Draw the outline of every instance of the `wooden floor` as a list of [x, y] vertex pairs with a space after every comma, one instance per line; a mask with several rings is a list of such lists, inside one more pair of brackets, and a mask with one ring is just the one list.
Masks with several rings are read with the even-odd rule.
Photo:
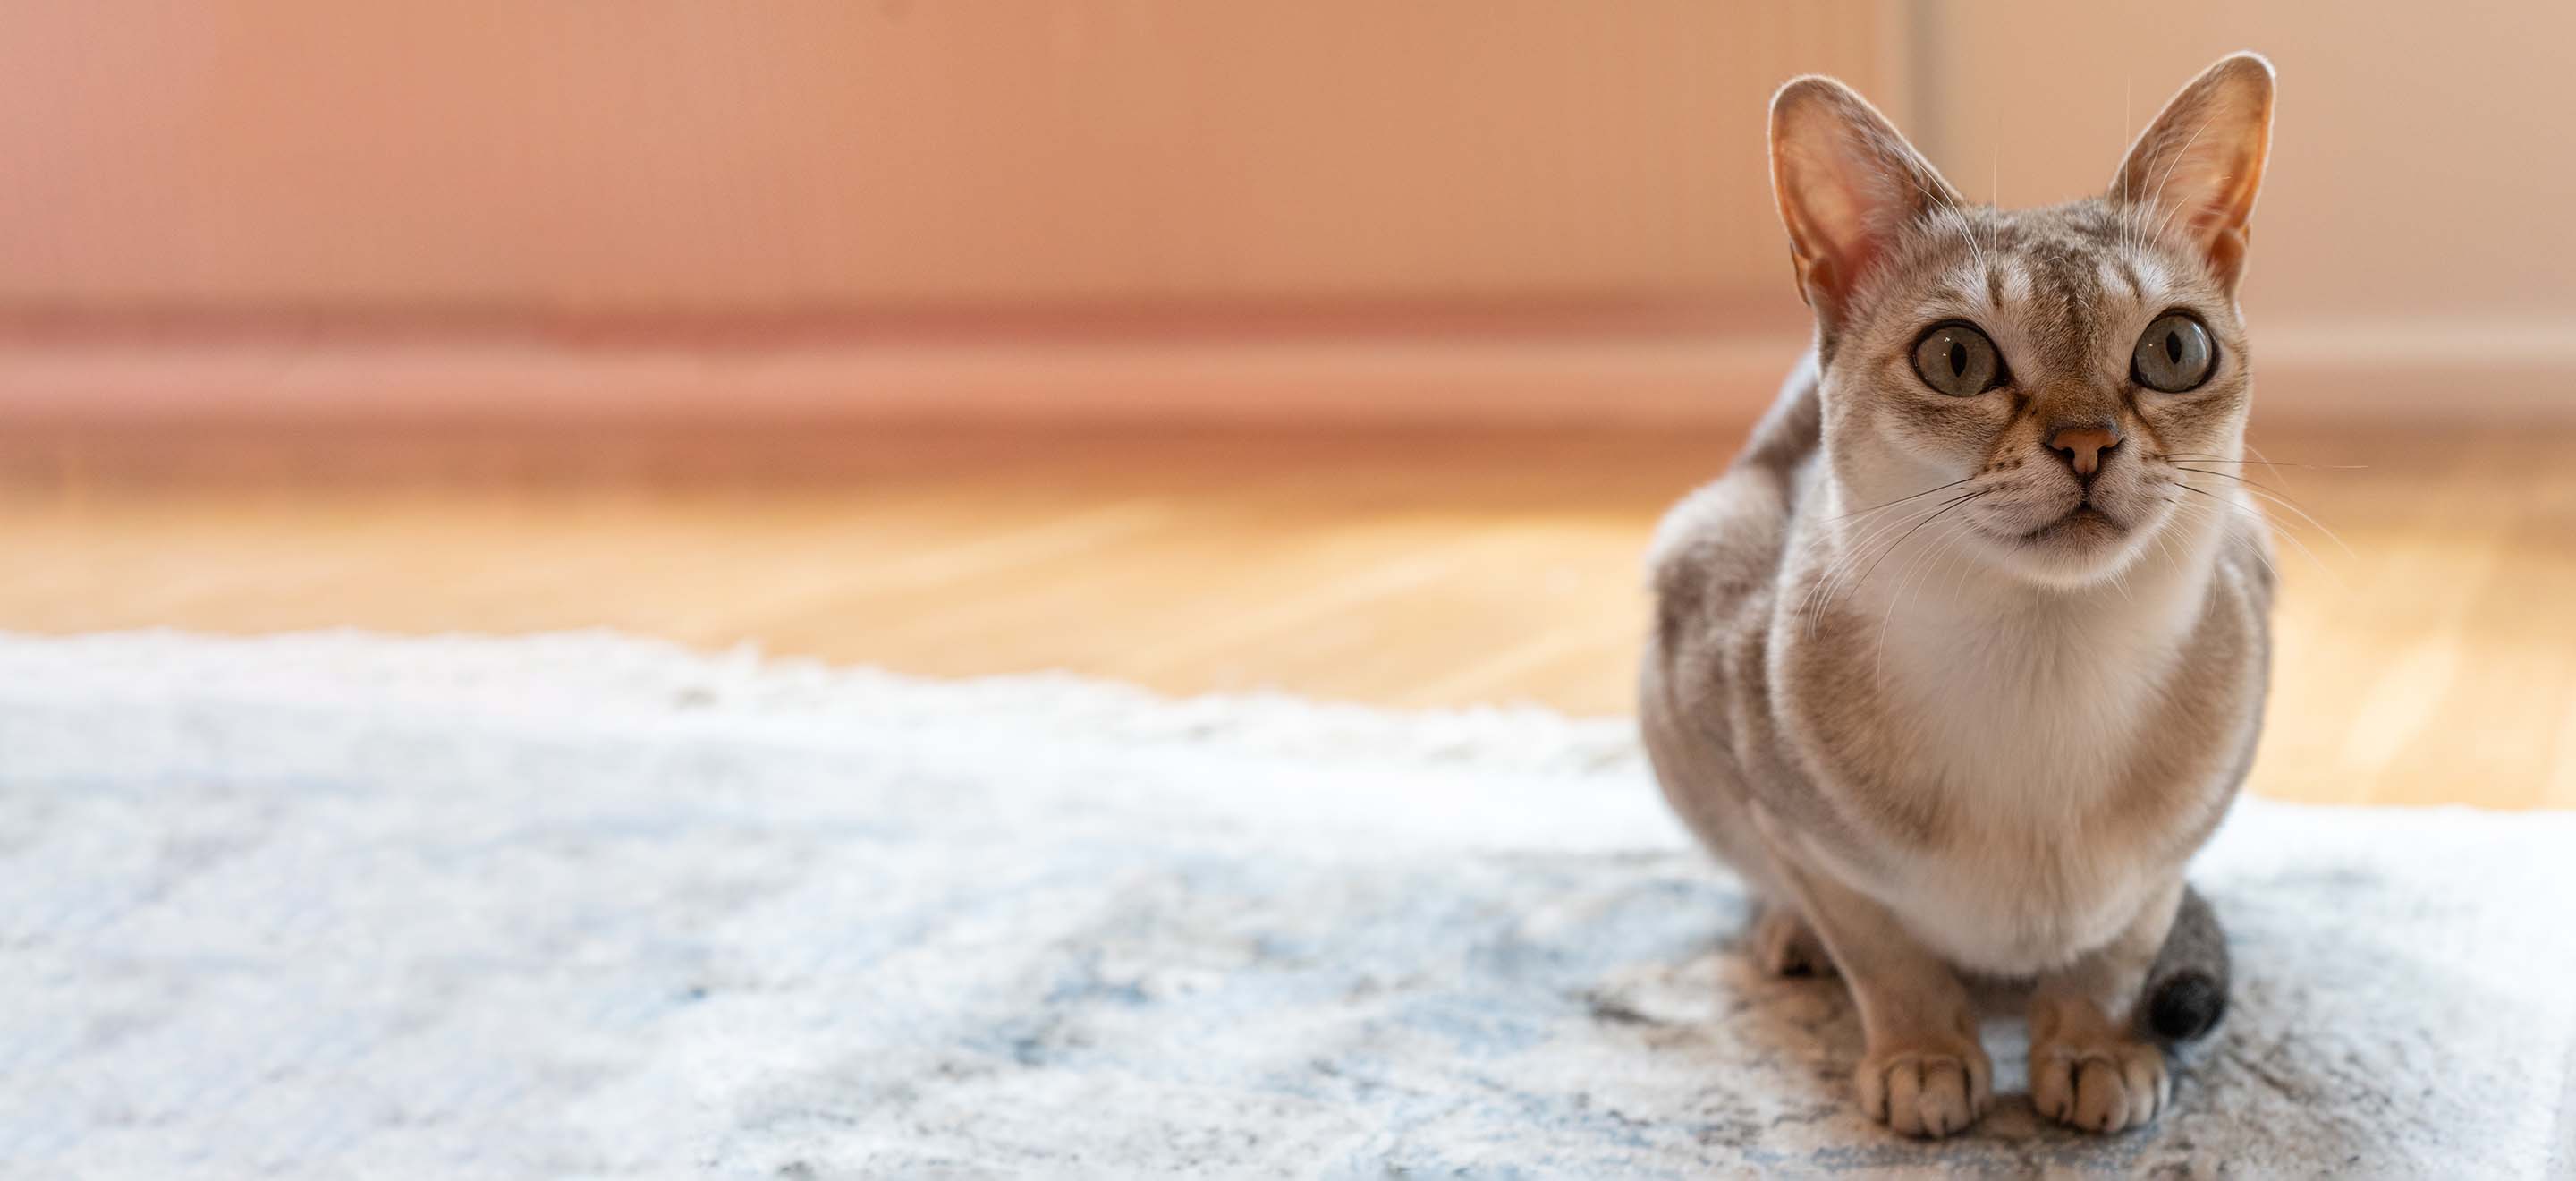
[[[1532, 700], [1584, 714], [1624, 713], [1643, 612], [1637, 557], [1662, 506], [1718, 469], [1736, 443], [1731, 433], [1319, 435], [837, 432], [759, 438], [649, 435], [566, 444], [453, 437], [8, 436], [0, 455], [0, 628], [53, 632], [163, 625], [242, 632], [348, 625], [416, 632], [617, 627], [709, 647], [736, 644], [949, 677], [1059, 668], [1182, 692], [1260, 688], [1407, 707]], [[2275, 468], [2278, 483], [2338, 532], [2351, 552], [2292, 519], [2306, 550], [2285, 545], [2277, 680], [2255, 790], [2310, 801], [2576, 807], [2576, 463], [2576, 434], [2500, 430], [2454, 436], [2279, 431], [2257, 439], [2272, 460], [2367, 469]]]

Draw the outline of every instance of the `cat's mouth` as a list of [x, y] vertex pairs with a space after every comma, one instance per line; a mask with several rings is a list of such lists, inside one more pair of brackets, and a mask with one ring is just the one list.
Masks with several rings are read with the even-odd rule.
[[2040, 545], [2107, 540], [2126, 532], [2126, 527], [2088, 499], [2081, 502], [2062, 517], [2023, 534], [2020, 540], [2026, 544]]

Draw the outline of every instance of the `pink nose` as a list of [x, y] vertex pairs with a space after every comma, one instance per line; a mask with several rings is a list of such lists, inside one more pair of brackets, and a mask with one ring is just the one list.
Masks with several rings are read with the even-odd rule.
[[2048, 447], [2062, 453], [2078, 477], [2091, 477], [2098, 469], [2102, 453], [2115, 449], [2122, 437], [2116, 425], [2109, 422], [2098, 422], [2087, 424], [2060, 426], [2048, 437]]

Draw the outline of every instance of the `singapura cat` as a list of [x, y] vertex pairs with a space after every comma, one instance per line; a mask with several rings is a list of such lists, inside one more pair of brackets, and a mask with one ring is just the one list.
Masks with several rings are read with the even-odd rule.
[[1963, 978], [2028, 982], [2032, 1104], [2046, 1117], [2102, 1132], [2147, 1124], [2171, 1099], [2162, 1042], [2200, 1036], [2221, 1016], [2228, 984], [2223, 936], [2182, 873], [2237, 791], [2253, 754], [2267, 685], [2272, 581], [2267, 528], [2233, 481], [2251, 396], [2249, 353], [2235, 298], [2269, 137], [2274, 72], [2259, 55], [2224, 58], [2182, 90], [2135, 142], [2105, 195], [2032, 211], [1972, 207], [1856, 92], [1821, 76], [1788, 82], [1770, 107], [1771, 172], [1801, 291], [1815, 314], [1814, 346], [1730, 470], [1668, 513], [1649, 557], [1658, 615], [1641, 671], [1641, 726], [1665, 795], [1689, 827], [1762, 895], [1751, 948], [1773, 971], [1838, 970], [1856, 1000], [1866, 1040], [1855, 1083], [1861, 1107], [1899, 1132], [1940, 1137], [1964, 1129], [1990, 1105], [1991, 1075]]

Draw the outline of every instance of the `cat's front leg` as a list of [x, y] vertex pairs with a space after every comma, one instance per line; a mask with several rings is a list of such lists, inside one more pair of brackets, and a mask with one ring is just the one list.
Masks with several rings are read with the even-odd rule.
[[1863, 1023], [1865, 1048], [1854, 1077], [1858, 1099], [1865, 1113], [1903, 1134], [1938, 1138], [1964, 1130], [1991, 1105], [1991, 1061], [1978, 1041], [1976, 1019], [1963, 985], [1949, 966], [1919, 944], [1885, 908], [1867, 897], [1811, 871], [1789, 871], [1806, 914], [1852, 992]]
[[2041, 1115], [2078, 1128], [2108, 1134], [2153, 1122], [2171, 1099], [2171, 1085], [2163, 1049], [2142, 1035], [2135, 1014], [2147, 976], [2171, 926], [2184, 889], [2179, 878], [2153, 898], [2113, 941], [2060, 970], [2039, 977], [2029, 1006], [2031, 1099]]

